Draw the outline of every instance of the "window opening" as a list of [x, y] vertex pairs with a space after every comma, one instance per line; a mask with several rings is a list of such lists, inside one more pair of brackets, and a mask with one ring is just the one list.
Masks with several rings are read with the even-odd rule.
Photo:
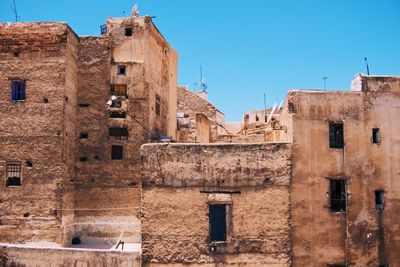
[[107, 33], [107, 26], [106, 25], [102, 25], [101, 24], [100, 29], [101, 34], [103, 34]]
[[128, 136], [128, 131], [127, 127], [120, 128], [116, 127], [111, 127], [113, 128], [109, 128], [109, 137], [112, 137], [122, 139], [123, 137], [127, 138]]
[[332, 212], [342, 212], [346, 211], [346, 202], [347, 200], [345, 180], [344, 179], [340, 180], [332, 180], [334, 179], [330, 180], [330, 208]]
[[12, 186], [21, 186], [21, 163], [13, 163], [7, 165], [7, 176], [6, 185], [7, 187]]
[[86, 162], [87, 161], [87, 157], [79, 157], [80, 162]]
[[341, 123], [330, 123], [329, 126], [329, 138], [330, 148], [343, 148], [344, 146], [343, 126], [343, 124]]
[[384, 194], [383, 190], [376, 190], [375, 193], [375, 198], [376, 210], [380, 211], [384, 210]]
[[373, 128], [372, 131], [372, 142], [375, 144], [380, 144], [381, 141], [380, 132], [379, 128]]
[[126, 66], [124, 65], [118, 65], [117, 70], [117, 75], [126, 75]]
[[19, 52], [14, 52], [14, 58], [18, 58], [19, 56]]
[[126, 118], [126, 114], [127, 113], [123, 112], [114, 111], [110, 113], [110, 118]]
[[258, 121], [259, 121], [259, 116], [257, 115], [255, 115], [255, 120]]
[[87, 139], [88, 137], [88, 133], [84, 132], [81, 132], [79, 136], [80, 139]]
[[89, 104], [85, 103], [81, 103], [80, 102], [79, 107], [89, 107]]
[[33, 162], [31, 160], [27, 160], [26, 162], [26, 166], [29, 168], [32, 168], [33, 166]]
[[112, 84], [110, 88], [110, 94], [118, 96], [127, 96], [127, 85], [125, 84]]
[[224, 204], [211, 204], [213, 205], [209, 205], [209, 220], [210, 234], [209, 232], [210, 237], [210, 241], [226, 241], [227, 230], [226, 221], [226, 205]]
[[112, 147], [111, 156], [112, 160], [122, 160], [123, 158], [123, 146], [117, 145], [113, 145]]
[[132, 36], [133, 35], [132, 28], [127, 27], [129, 28], [125, 28], [125, 36]]
[[160, 115], [161, 111], [161, 106], [160, 108], [161, 104], [161, 101], [160, 96], [156, 94], [155, 110], [156, 115]]
[[12, 81], [12, 86], [11, 91], [12, 91], [11, 95], [11, 99], [14, 101], [20, 101], [25, 100], [26, 96], [25, 92], [26, 86], [26, 81], [22, 80], [17, 80], [19, 81]]

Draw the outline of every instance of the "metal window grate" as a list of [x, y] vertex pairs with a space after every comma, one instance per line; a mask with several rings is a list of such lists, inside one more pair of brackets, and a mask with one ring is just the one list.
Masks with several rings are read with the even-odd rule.
[[11, 164], [8, 164], [7, 167], [7, 175], [6, 186], [21, 186], [21, 164], [19, 163], [15, 163]]
[[26, 82], [22, 80], [18, 80], [20, 81], [12, 81], [11, 90], [11, 100], [16, 101], [18, 101], [25, 100], [26, 96], [25, 92]]
[[346, 211], [347, 200], [346, 189], [346, 181], [342, 179], [343, 180], [330, 180], [330, 205], [331, 211], [336, 212], [342, 212]]
[[329, 142], [330, 148], [343, 148], [344, 146], [343, 123], [330, 123], [329, 126]]

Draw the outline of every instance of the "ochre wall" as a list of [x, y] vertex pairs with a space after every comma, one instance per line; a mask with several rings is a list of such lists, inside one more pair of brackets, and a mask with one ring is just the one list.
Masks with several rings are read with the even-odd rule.
[[[397, 138], [400, 126], [396, 121], [400, 114], [400, 87], [399, 79], [372, 78], [367, 79], [365, 88], [361, 91], [340, 91], [334, 92], [312, 91], [290, 91], [288, 97], [288, 105], [292, 113], [293, 123], [293, 170], [291, 192], [291, 207], [293, 254], [293, 266], [322, 266], [328, 264], [348, 264], [352, 266], [377, 266], [382, 263], [397, 266], [400, 262], [400, 258], [398, 253], [400, 244], [396, 237], [399, 233], [399, 209], [400, 183], [396, 177], [399, 172], [398, 164], [400, 157]], [[347, 213], [332, 213], [329, 208], [329, 177], [343, 177], [347, 180], [348, 208]], [[342, 121], [344, 125], [344, 149], [329, 149], [329, 121]], [[382, 214], [375, 210], [375, 190], [384, 190], [385, 202], [385, 209]], [[372, 128], [380, 128], [382, 139], [381, 144], [372, 144]], [[380, 223], [385, 227], [379, 228]]]
[[[236, 264], [247, 264], [255, 266], [290, 266], [289, 211], [289, 191], [291, 146], [287, 144], [260, 144], [231, 144], [209, 145], [184, 144], [146, 145], [142, 146], [143, 167], [142, 176], [142, 239], [143, 259], [145, 266], [153, 266], [173, 264], [186, 264], [196, 266], [205, 266], [212, 263], [221, 265]], [[210, 200], [221, 195], [231, 199], [231, 210], [232, 216], [228, 228], [228, 243], [217, 245], [216, 252], [210, 252], [208, 237], [208, 204]]]

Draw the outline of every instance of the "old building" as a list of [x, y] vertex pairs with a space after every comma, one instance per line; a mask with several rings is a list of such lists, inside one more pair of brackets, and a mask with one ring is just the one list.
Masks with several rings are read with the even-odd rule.
[[140, 226], [140, 146], [164, 136], [176, 137], [177, 74], [177, 54], [166, 41], [148, 16], [142, 17], [133, 16], [126, 18], [109, 18], [103, 27], [101, 36], [79, 37], [65, 23], [0, 23], [0, 85], [1, 91], [0, 170], [3, 175], [3, 185], [0, 190], [0, 242], [21, 243], [44, 241], [69, 246], [74, 238], [76, 243], [106, 247], [118, 241], [140, 244], [141, 235]]
[[0, 168], [3, 184], [0, 189], [0, 264], [5, 266], [333, 266], [400, 266], [399, 169], [400, 154], [398, 135], [400, 127], [396, 120], [400, 115], [400, 77], [357, 75], [348, 91], [290, 90], [282, 108], [249, 112], [242, 123], [233, 124], [225, 123], [223, 113], [208, 101], [206, 91], [193, 92], [183, 87], [177, 87], [177, 54], [167, 42], [148, 16], [133, 15], [126, 18], [109, 18], [101, 28], [101, 36], [78, 37], [66, 23], [0, 23]]

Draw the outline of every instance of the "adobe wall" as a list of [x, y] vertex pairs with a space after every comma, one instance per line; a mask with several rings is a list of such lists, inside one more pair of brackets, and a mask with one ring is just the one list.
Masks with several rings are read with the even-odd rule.
[[83, 249], [53, 248], [45, 248], [24, 246], [0, 245], [0, 266], [11, 266], [26, 267], [37, 266], [60, 267], [66, 266], [83, 267], [89, 266], [104, 267], [141, 267], [141, 262], [140, 253], [133, 251], [115, 251], [105, 250]]
[[[79, 82], [78, 101], [80, 105], [79, 110], [79, 128], [76, 134], [77, 138], [82, 133], [88, 133], [87, 138], [78, 139], [79, 153], [76, 158], [76, 168], [77, 174], [74, 182], [75, 194], [75, 220], [74, 235], [80, 237], [83, 242], [91, 242], [95, 239], [104, 238], [117, 239], [124, 230], [124, 238], [128, 238], [130, 242], [140, 240], [140, 223], [138, 219], [140, 192], [139, 186], [140, 176], [140, 160], [138, 151], [143, 140], [141, 136], [143, 129], [128, 116], [124, 118], [110, 118], [110, 111], [106, 103], [110, 96], [110, 75], [115, 74], [117, 66], [111, 63], [113, 48], [110, 37], [81, 37], [79, 53]], [[142, 83], [134, 81], [131, 77], [143, 75], [143, 69], [142, 64], [132, 64], [127, 67], [127, 76], [125, 80], [119, 82], [128, 84], [128, 96], [133, 102], [136, 97], [140, 97], [143, 89]], [[109, 127], [124, 127], [128, 127], [128, 137], [117, 138], [109, 136]], [[111, 160], [111, 145], [123, 145], [123, 160]], [[142, 107], [129, 101], [124, 101], [123, 108], [133, 115]], [[111, 83], [116, 82], [116, 80], [111, 76]], [[143, 115], [136, 117], [141, 120]], [[82, 156], [87, 160], [81, 161]], [[85, 103], [89, 106], [81, 106]]]
[[[387, 90], [381, 90], [375, 87], [370, 87], [370, 90], [325, 92], [321, 91], [289, 91], [286, 107], [293, 116], [293, 169], [291, 191], [291, 207], [293, 254], [293, 266], [337, 264], [347, 264], [351, 266], [376, 266], [383, 264], [398, 265], [400, 261], [398, 253], [400, 242], [394, 237], [399, 235], [399, 182], [396, 178], [399, 171], [398, 164], [400, 157], [397, 138], [400, 125], [395, 122], [400, 114], [400, 101], [397, 89], [398, 83], [387, 82], [385, 86]], [[329, 206], [329, 180], [332, 176], [345, 178], [348, 197], [347, 213], [331, 213]], [[329, 125], [331, 121], [342, 121], [344, 126], [344, 149], [329, 149]], [[385, 209], [382, 214], [375, 209], [375, 190], [384, 190]], [[380, 128], [382, 139], [381, 144], [372, 144], [372, 128]], [[368, 85], [373, 86], [374, 82], [369, 80]]]
[[[147, 144], [142, 146], [143, 169], [142, 174], [142, 245], [144, 266], [198, 266], [247, 264], [257, 266], [290, 266], [289, 190], [291, 166], [291, 144], [275, 144], [255, 143], [248, 144]], [[231, 214], [228, 233], [228, 243], [216, 244], [216, 251], [210, 251], [209, 232], [208, 203], [222, 197], [230, 200]]]
[[[68, 149], [64, 149], [64, 144], [72, 144], [74, 127], [72, 122], [74, 115], [74, 98], [66, 100], [69, 92], [75, 90], [75, 79], [76, 68], [73, 58], [76, 48], [76, 37], [65, 23], [0, 23], [0, 87], [2, 92], [0, 96], [0, 147], [0, 173], [2, 174], [0, 190], [0, 241], [16, 243], [40, 240], [63, 242], [60, 230], [62, 219], [66, 222], [71, 221], [71, 214], [61, 213], [62, 204], [61, 198], [67, 200], [71, 195], [64, 190], [65, 181], [72, 177], [72, 163], [70, 154], [75, 150], [73, 145]], [[5, 187], [7, 162], [21, 162], [22, 170], [22, 187]], [[11, 81], [14, 77], [26, 80], [26, 101], [11, 102]], [[27, 165], [27, 161], [32, 161], [32, 168]], [[19, 53], [17, 58], [14, 53]]]

